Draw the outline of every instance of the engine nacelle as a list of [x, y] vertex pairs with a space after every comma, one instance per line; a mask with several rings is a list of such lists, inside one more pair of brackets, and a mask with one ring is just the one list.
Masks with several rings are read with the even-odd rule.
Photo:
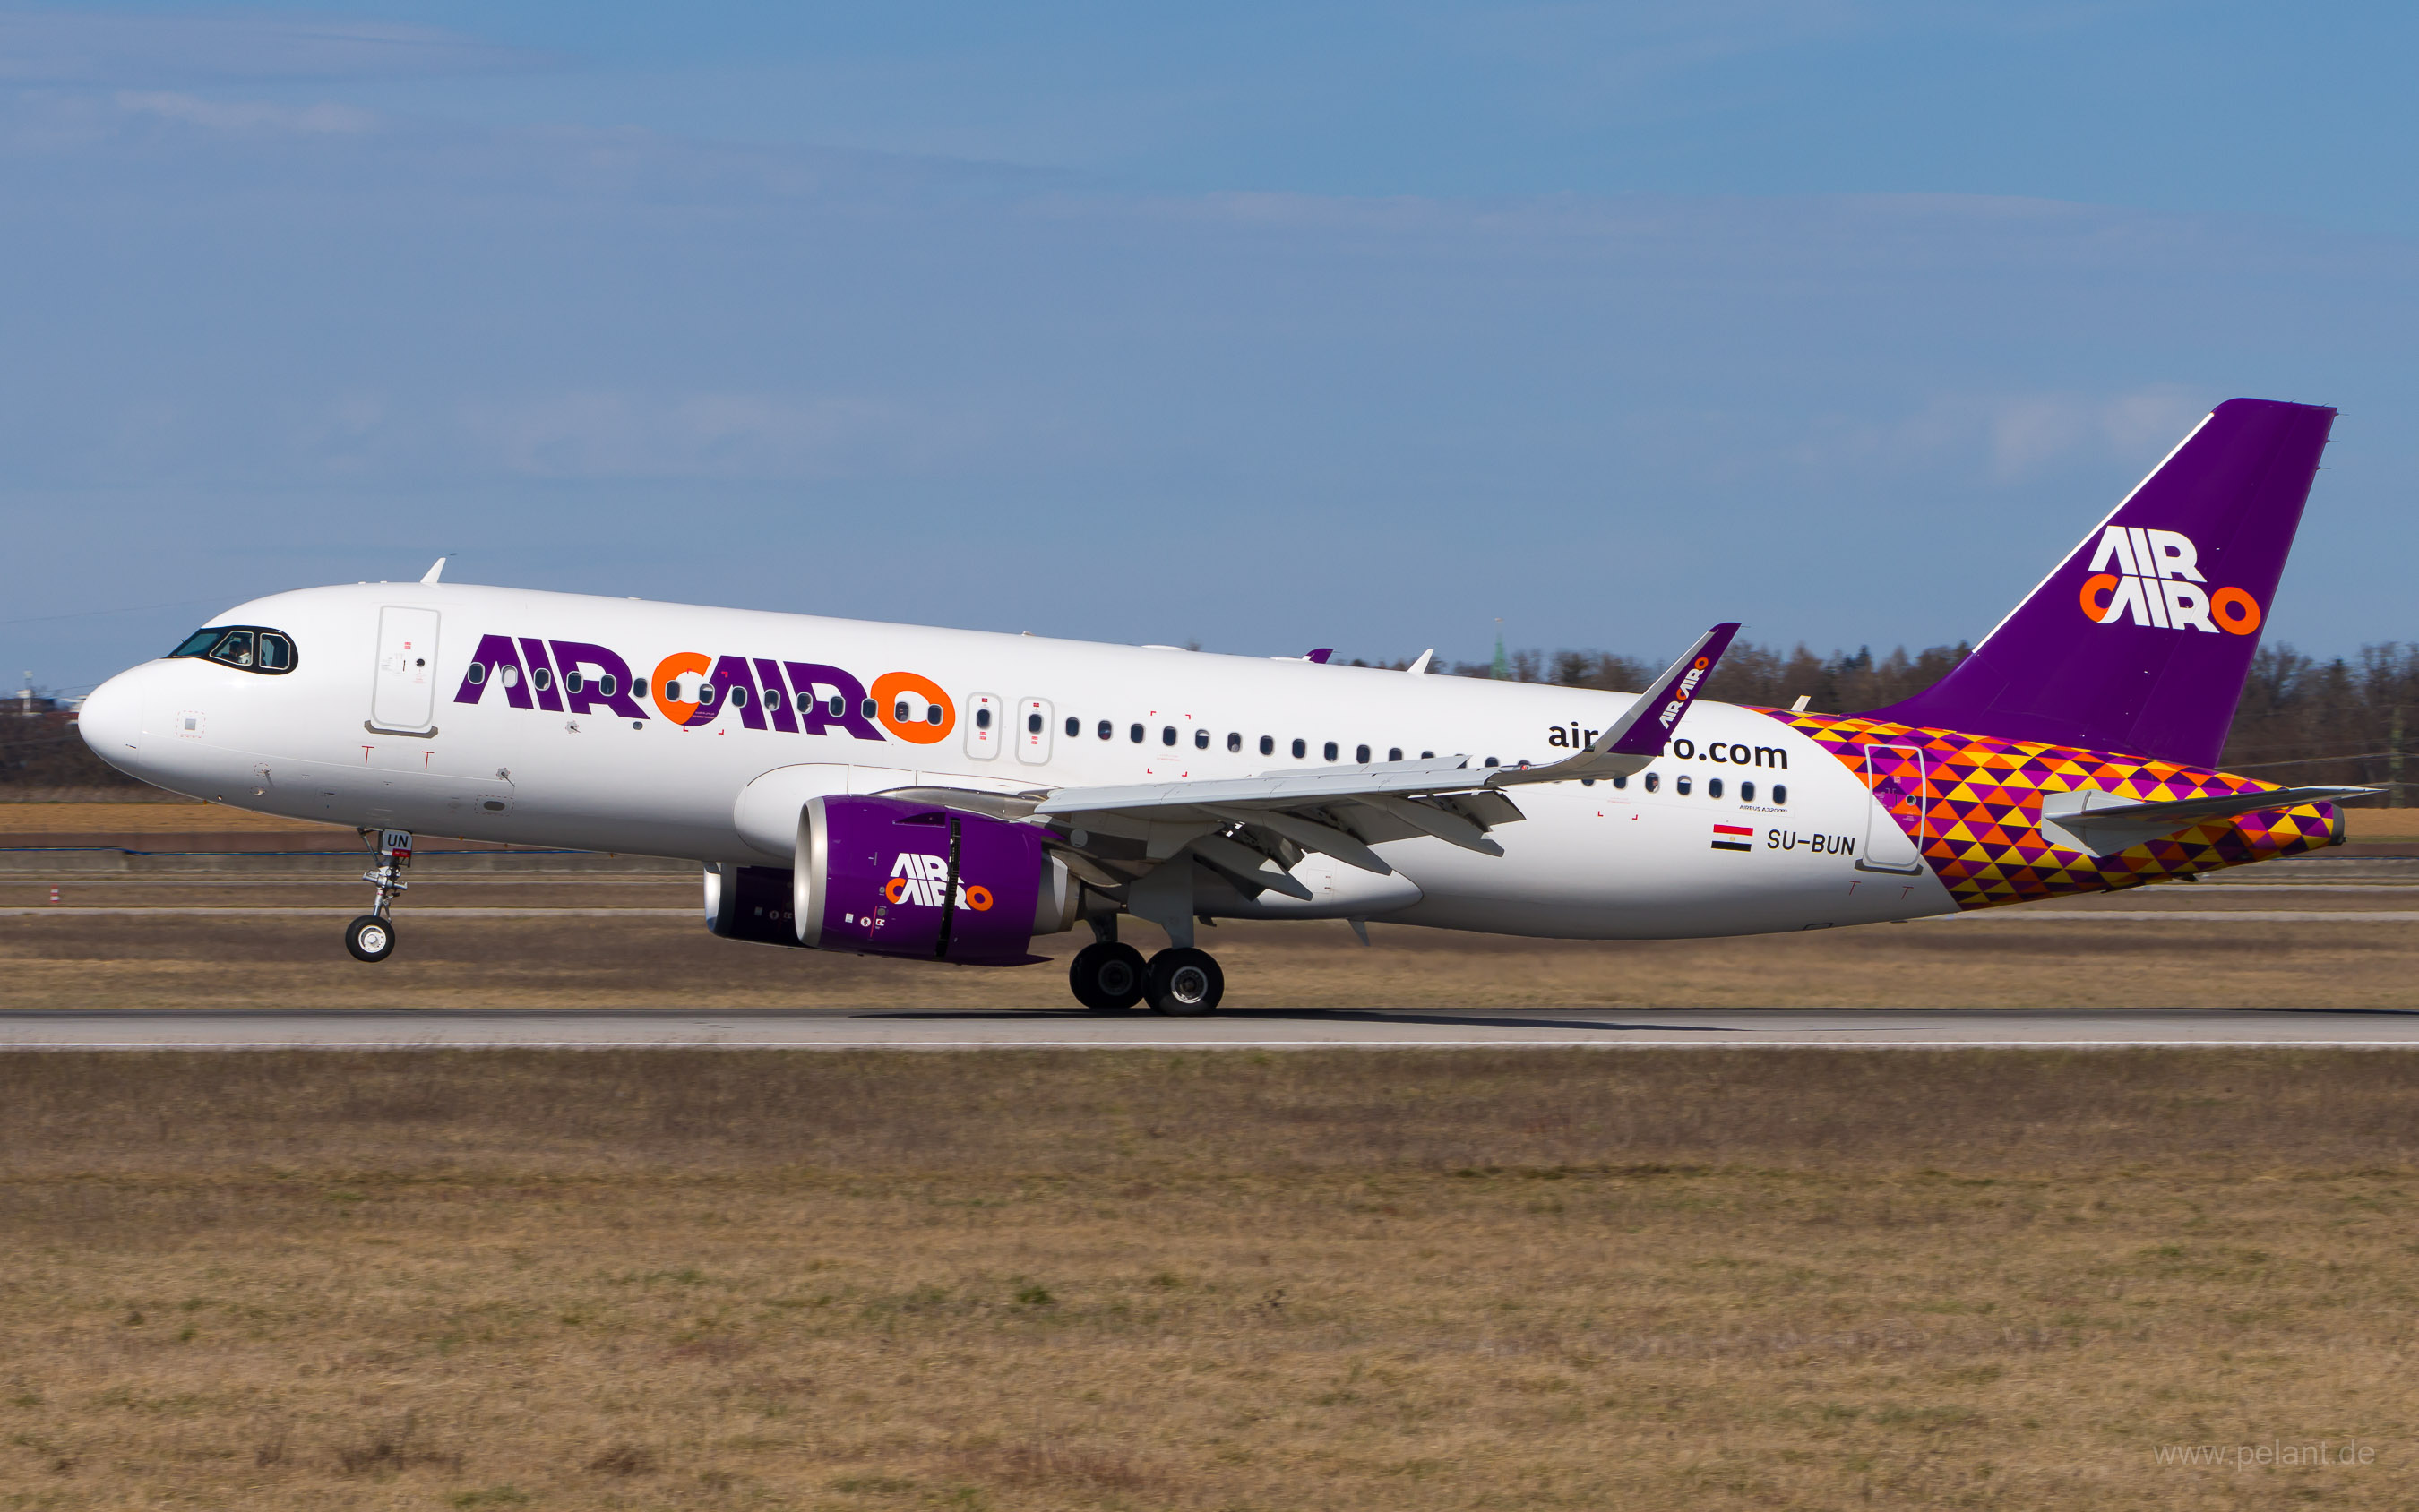
[[716, 936], [794, 948], [800, 946], [793, 915], [793, 876], [791, 869], [709, 863], [703, 870], [704, 912], [708, 930]]
[[[730, 868], [730, 928], [715, 928], [736, 938], [769, 939], [777, 924], [792, 930], [791, 943], [824, 949], [986, 964], [1020, 964], [1039, 960], [1026, 949], [1032, 936], [1067, 931], [1080, 917], [1080, 886], [1062, 861], [1049, 854], [1036, 827], [923, 802], [876, 796], [817, 796], [804, 805], [796, 832], [797, 864], [793, 870]], [[776, 902], [767, 891], [777, 877], [788, 881], [790, 893]]]

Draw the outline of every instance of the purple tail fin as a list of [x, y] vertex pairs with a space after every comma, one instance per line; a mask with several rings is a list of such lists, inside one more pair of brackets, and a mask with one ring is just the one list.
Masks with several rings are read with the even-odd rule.
[[1872, 716], [1906, 724], [2125, 753], [2208, 767], [2217, 761], [2335, 413], [2333, 409], [2239, 398], [2221, 403], [1956, 669], [1931, 689]]

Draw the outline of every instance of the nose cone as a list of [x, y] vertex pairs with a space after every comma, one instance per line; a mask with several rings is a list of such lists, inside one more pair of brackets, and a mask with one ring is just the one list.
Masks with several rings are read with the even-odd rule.
[[145, 669], [137, 668], [107, 680], [85, 698], [78, 713], [78, 730], [90, 748], [103, 761], [132, 775], [143, 738], [140, 683]]

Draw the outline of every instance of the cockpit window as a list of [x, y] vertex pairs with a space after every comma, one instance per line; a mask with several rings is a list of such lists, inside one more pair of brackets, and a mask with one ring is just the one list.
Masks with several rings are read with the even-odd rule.
[[293, 670], [297, 660], [293, 640], [282, 632], [256, 626], [218, 626], [196, 631], [168, 655], [172, 657], [199, 657], [241, 670], [268, 674], [281, 674]]

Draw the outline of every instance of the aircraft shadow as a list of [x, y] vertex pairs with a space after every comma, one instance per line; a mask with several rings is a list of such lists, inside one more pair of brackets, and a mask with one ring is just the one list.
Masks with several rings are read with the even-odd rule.
[[[1684, 1032], [1744, 1032], [1735, 1026], [1719, 1025], [1683, 1025], [1465, 1013], [1444, 1013], [1361, 1010], [1316, 1010], [1246, 1009], [1219, 1011], [1207, 1017], [1230, 1021], [1242, 1020], [1393, 1024], [1433, 1026], [1524, 1027], [1615, 1032], [1643, 1031]], [[1056, 1019], [1079, 1022], [1128, 1021], [1179, 1022], [1143, 1009], [1122, 1012], [1064, 1011], [1042, 1010], [1009, 1011], [871, 1011], [850, 1016], [870, 1019], [968, 1021]]]

